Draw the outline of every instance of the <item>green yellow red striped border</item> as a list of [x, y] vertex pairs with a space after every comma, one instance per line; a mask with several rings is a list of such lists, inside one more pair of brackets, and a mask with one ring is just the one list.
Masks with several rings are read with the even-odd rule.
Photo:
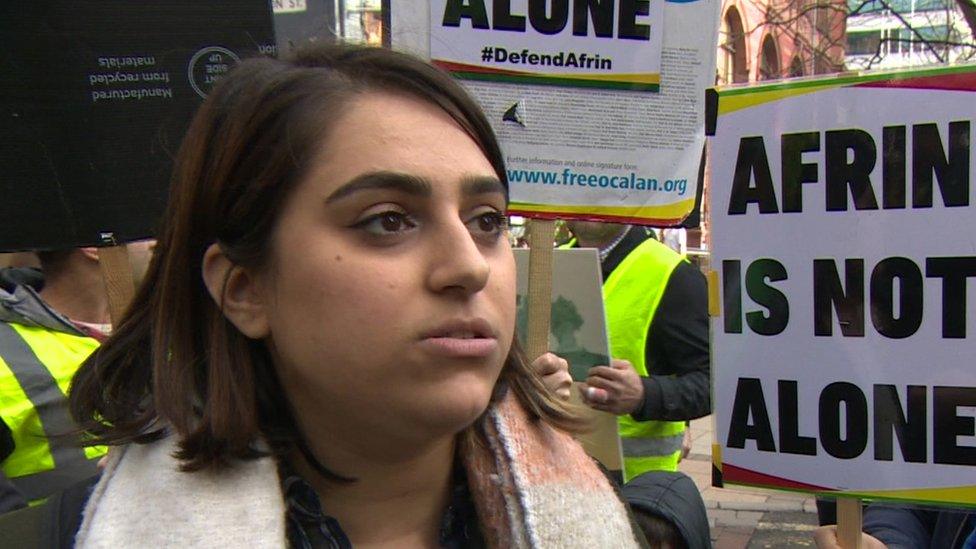
[[829, 89], [845, 87], [889, 87], [943, 89], [976, 91], [976, 64], [961, 65], [929, 69], [905, 71], [881, 71], [869, 73], [844, 73], [823, 78], [790, 80], [776, 83], [722, 88], [717, 89], [719, 96], [718, 115], [722, 115], [776, 101]]
[[901, 488], [878, 490], [835, 490], [757, 472], [731, 464], [722, 462], [721, 446], [713, 444], [713, 468], [717, 470], [719, 478], [718, 484], [731, 484], [804, 493], [824, 495], [831, 497], [849, 497], [870, 500], [880, 500], [919, 504], [946, 505], [976, 509], [976, 485], [939, 487]]
[[652, 73], [581, 74], [569, 73], [542, 73], [493, 68], [434, 59], [432, 63], [446, 70], [459, 78], [471, 80], [528, 84], [565, 86], [622, 90], [658, 92], [660, 88], [660, 73]]
[[509, 208], [510, 214], [528, 217], [565, 219], [563, 218], [581, 218], [632, 223], [671, 224], [679, 222], [685, 219], [694, 207], [695, 197], [673, 203], [662, 205], [611, 206], [601, 205], [567, 205], [512, 202]]

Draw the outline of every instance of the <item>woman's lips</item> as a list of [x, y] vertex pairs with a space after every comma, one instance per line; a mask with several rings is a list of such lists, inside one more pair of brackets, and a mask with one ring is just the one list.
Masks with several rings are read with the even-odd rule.
[[439, 356], [451, 358], [485, 358], [496, 352], [498, 348], [498, 341], [490, 323], [482, 318], [456, 318], [447, 321], [428, 331], [421, 339], [421, 346], [429, 352]]
[[463, 337], [435, 336], [421, 339], [421, 346], [430, 353], [449, 358], [485, 358], [491, 356], [498, 349], [498, 341], [491, 337]]

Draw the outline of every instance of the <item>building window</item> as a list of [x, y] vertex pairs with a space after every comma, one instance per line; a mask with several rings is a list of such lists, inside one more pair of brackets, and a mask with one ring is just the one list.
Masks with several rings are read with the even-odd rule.
[[867, 31], [849, 32], [847, 35], [847, 53], [851, 55], [873, 55], [879, 52], [879, 48], [881, 41], [881, 30]]
[[749, 72], [746, 60], [746, 48], [744, 28], [738, 10], [734, 7], [730, 7], [723, 20], [724, 39], [720, 46], [723, 54], [722, 72], [721, 76], [723, 81], [727, 83], [738, 83], [747, 82]]
[[[902, 35], [911, 42], [905, 46], [910, 46], [912, 51], [918, 53], [930, 51], [926, 44], [930, 44], [937, 51], [943, 50], [945, 42], [959, 40], [947, 25], [934, 25], [936, 26], [915, 27], [917, 35], [907, 29], [903, 29]], [[917, 36], [921, 35], [921, 39]]]
[[945, 10], [951, 8], [954, 4], [954, 0], [847, 0], [847, 5], [849, 13], [864, 14], [882, 12], [889, 9], [899, 13], [907, 13], [928, 11]]
[[763, 40], [760, 58], [759, 75], [759, 80], [765, 80], [779, 78], [781, 74], [777, 48], [772, 36], [768, 35]]
[[798, 57], [794, 57], [790, 65], [788, 77], [800, 77], [804, 76], [804, 68], [802, 60]]

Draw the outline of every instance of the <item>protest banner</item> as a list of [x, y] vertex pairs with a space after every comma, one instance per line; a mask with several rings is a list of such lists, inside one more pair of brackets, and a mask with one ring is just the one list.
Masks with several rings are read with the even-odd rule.
[[721, 312], [713, 324], [713, 375], [717, 441], [714, 457], [722, 482], [845, 496], [964, 506], [976, 506], [976, 377], [970, 368], [974, 351], [976, 295], [969, 282], [976, 274], [973, 144], [976, 65], [925, 70], [833, 77], [720, 90], [715, 138], [710, 143], [713, 260], [721, 280]]
[[511, 2], [444, 0], [432, 0], [430, 12], [431, 44], [431, 61], [461, 78], [497, 82], [532, 83], [629, 90], [659, 91], [664, 2], [659, 1], [608, 3], [571, 2], [567, 0], [527, 0], [527, 6], [513, 6]]
[[119, 0], [41, 0], [28, 3], [6, 3], [0, 12], [0, 36], [5, 44], [0, 82], [0, 131], [5, 136], [0, 149], [3, 197], [0, 206], [0, 251], [119, 244], [151, 236], [165, 205], [172, 161], [192, 114], [220, 76], [244, 56], [275, 52], [269, 2], [257, 0], [225, 0], [213, 2], [136, 3]]
[[464, 83], [486, 111], [505, 153], [514, 214], [537, 218], [583, 218], [664, 226], [679, 224], [694, 209], [704, 137], [704, 90], [713, 84], [719, 6], [715, 2], [648, 0], [616, 3], [485, 0], [472, 2], [439, 1], [391, 3], [391, 45], [429, 58], [466, 79]]

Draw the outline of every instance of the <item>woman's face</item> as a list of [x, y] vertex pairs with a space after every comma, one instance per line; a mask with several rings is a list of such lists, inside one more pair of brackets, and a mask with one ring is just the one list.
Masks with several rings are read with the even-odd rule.
[[273, 238], [274, 257], [266, 286], [270, 345], [281, 379], [306, 429], [323, 427], [338, 436], [376, 434], [408, 438], [453, 434], [467, 426], [484, 411], [511, 345], [515, 313], [515, 265], [505, 231], [505, 190], [475, 142], [438, 108], [415, 99], [383, 93], [367, 93], [352, 101], [332, 128], [308, 174], [287, 199]]

